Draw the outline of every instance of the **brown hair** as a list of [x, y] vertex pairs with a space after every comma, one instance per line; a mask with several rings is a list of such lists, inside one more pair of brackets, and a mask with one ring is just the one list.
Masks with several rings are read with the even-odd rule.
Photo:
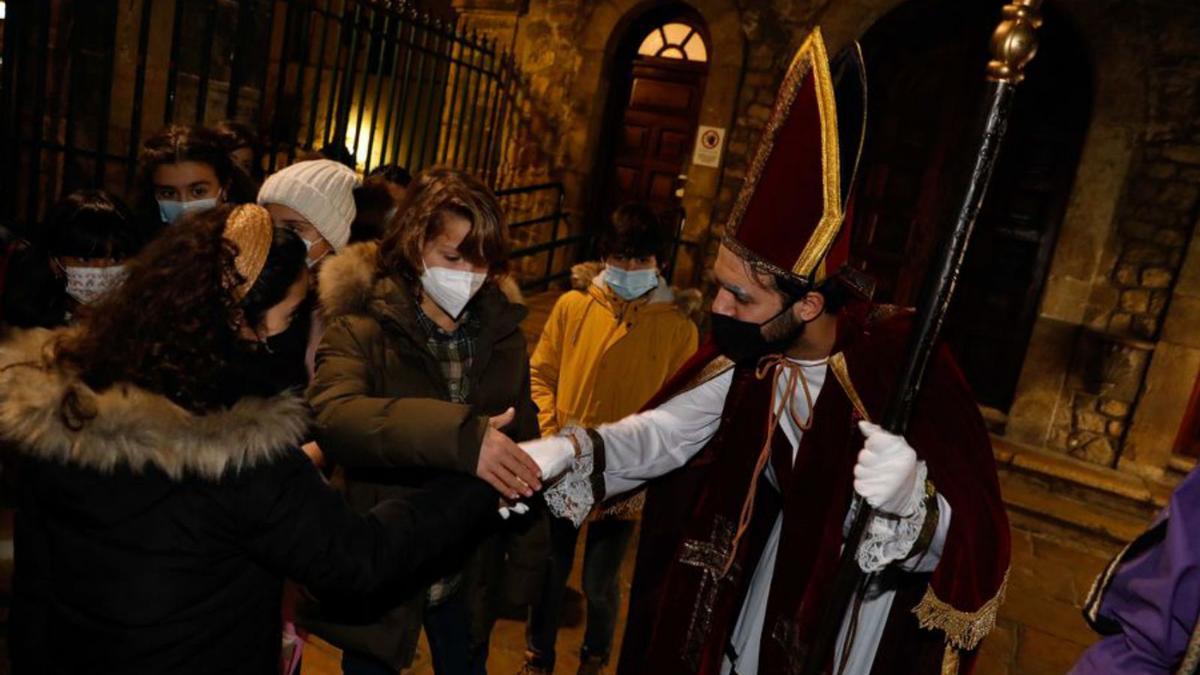
[[123, 381], [159, 394], [192, 411], [203, 412], [230, 402], [229, 364], [247, 348], [239, 333], [237, 320], [240, 315], [253, 325], [271, 305], [276, 304], [303, 269], [304, 247], [295, 234], [277, 229], [264, 269], [246, 297], [239, 302], [233, 291], [244, 282], [236, 268], [237, 247], [224, 234], [225, 222], [234, 207], [228, 205], [186, 216], [156, 238], [126, 264], [128, 273], [122, 284], [86, 310], [78, 328], [63, 335], [54, 346], [58, 359], [77, 368], [88, 385], [100, 391]]
[[397, 275], [414, 284], [419, 278], [423, 267], [422, 256], [425, 244], [440, 234], [447, 215], [458, 215], [471, 222], [470, 230], [457, 249], [474, 265], [486, 266], [493, 277], [503, 274], [507, 269], [509, 246], [505, 222], [496, 197], [486, 185], [469, 173], [449, 168], [433, 168], [421, 172], [408, 187], [405, 198], [392, 222], [387, 224], [379, 249], [380, 273], [387, 275]]

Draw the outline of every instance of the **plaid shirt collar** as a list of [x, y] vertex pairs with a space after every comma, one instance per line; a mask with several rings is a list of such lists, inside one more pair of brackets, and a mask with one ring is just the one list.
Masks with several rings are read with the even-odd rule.
[[417, 321], [427, 336], [426, 345], [439, 364], [446, 381], [452, 402], [461, 403], [466, 401], [470, 392], [467, 375], [476, 354], [477, 340], [479, 333], [479, 321], [471, 312], [464, 315], [453, 331], [445, 331], [423, 312], [418, 305], [416, 313]]

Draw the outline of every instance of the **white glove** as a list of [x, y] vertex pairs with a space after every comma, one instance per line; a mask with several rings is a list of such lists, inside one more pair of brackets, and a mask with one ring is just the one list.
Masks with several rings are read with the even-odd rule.
[[568, 438], [560, 436], [553, 436], [517, 444], [521, 449], [527, 453], [541, 469], [541, 477], [543, 484], [547, 484], [572, 467], [575, 455], [574, 446]]
[[918, 460], [915, 452], [902, 437], [889, 433], [877, 425], [861, 420], [858, 425], [865, 437], [865, 445], [858, 455], [854, 473], [854, 489], [876, 510], [903, 518], [915, 514], [924, 491], [918, 488]]

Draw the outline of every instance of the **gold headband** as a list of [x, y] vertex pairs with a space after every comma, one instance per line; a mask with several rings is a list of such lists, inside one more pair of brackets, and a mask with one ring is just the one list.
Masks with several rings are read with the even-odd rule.
[[223, 236], [236, 245], [238, 251], [235, 261], [235, 268], [244, 281], [235, 290], [235, 298], [239, 301], [245, 297], [263, 270], [273, 239], [273, 225], [269, 212], [262, 207], [251, 204], [237, 206], [226, 220]]

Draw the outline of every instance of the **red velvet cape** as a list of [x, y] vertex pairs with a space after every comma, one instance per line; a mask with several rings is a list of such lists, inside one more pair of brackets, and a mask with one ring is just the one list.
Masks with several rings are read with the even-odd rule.
[[[763, 504], [779, 495], [760, 487], [755, 519], [729, 574], [718, 580], [722, 547], [728, 540], [753, 477], [754, 462], [765, 439], [770, 382], [756, 379], [751, 367], [736, 367], [718, 433], [686, 466], [649, 484], [627, 625], [618, 671], [621, 675], [677, 673], [718, 673], [748, 582], [776, 511]], [[938, 568], [930, 575], [885, 570], [897, 592], [871, 674], [942, 673], [943, 658], [961, 656], [960, 673], [969, 673], [978, 639], [953, 627], [947, 615], [971, 612], [976, 635], [992, 623], [1009, 564], [1009, 532], [987, 431], [965, 381], [946, 349], [941, 347], [927, 374], [905, 437], [928, 466], [930, 479], [952, 508], [951, 523]], [[852, 470], [863, 443], [852, 398], [831, 371], [815, 403], [813, 427], [804, 435], [782, 497], [783, 529], [760, 647], [759, 673], [797, 673], [813, 635], [832, 582], [842, 542], [842, 526], [853, 495]], [[840, 314], [835, 352], [843, 354], [853, 388], [872, 420], [881, 416], [903, 360], [911, 314], [868, 321], [866, 308], [848, 308]], [[704, 345], [647, 407], [654, 407], [689, 386], [718, 355], [714, 346]], [[931, 628], [921, 628], [913, 610], [920, 604], [924, 609]], [[947, 652], [948, 629], [950, 642], [966, 650]]]

